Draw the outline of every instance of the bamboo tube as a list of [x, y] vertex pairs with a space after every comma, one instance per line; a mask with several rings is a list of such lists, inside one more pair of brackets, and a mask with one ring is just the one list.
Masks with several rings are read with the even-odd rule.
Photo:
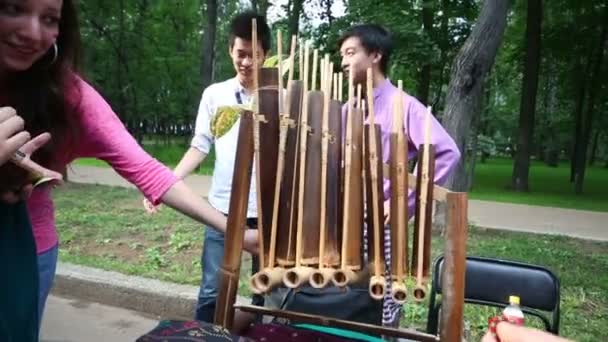
[[348, 84], [348, 92], [347, 109], [345, 144], [344, 169], [345, 179], [344, 196], [342, 242], [341, 249], [341, 265], [340, 270], [336, 271], [332, 280], [335, 286], [341, 287], [346, 286], [352, 276], [351, 271], [347, 266], [347, 260], [350, 260], [348, 252], [348, 243], [350, 236], [350, 223], [351, 209], [350, 205], [351, 189], [350, 185], [351, 173], [353, 134], [353, 117], [354, 113], [353, 102], [354, 98], [353, 89], [353, 70], [350, 69]]
[[[334, 285], [342, 287], [365, 276], [360, 272], [353, 272], [361, 269], [363, 264], [361, 259], [363, 210], [362, 209], [363, 200], [362, 196], [363, 190], [361, 176], [361, 164], [362, 160], [361, 149], [363, 133], [362, 113], [359, 108], [354, 109], [354, 97], [353, 77], [352, 69], [349, 75], [349, 97], [347, 101], [348, 107], [348, 113], [346, 121], [346, 126], [344, 165], [344, 195], [343, 208], [341, 258], [340, 269], [335, 272], [332, 281]], [[358, 95], [362, 87], [358, 86]]]
[[[283, 105], [282, 56], [282, 37], [280, 29], [277, 33], [278, 66], [277, 81], [279, 90], [276, 95], [278, 104], [278, 113], [280, 117], [279, 134], [279, 147], [276, 168], [276, 175], [274, 187], [273, 205], [272, 209], [269, 247], [268, 256], [268, 265], [252, 277], [251, 284], [252, 291], [259, 294], [266, 292], [280, 284], [282, 280], [282, 276], [285, 271], [285, 268], [275, 268], [276, 263], [277, 227], [279, 211], [280, 193], [284, 167], [285, 147], [289, 122], [289, 116], [284, 115], [282, 103]], [[260, 104], [261, 108], [265, 106]], [[270, 93], [271, 96], [275, 94]]]
[[[332, 100], [338, 100], [338, 81], [337, 77], [338, 77], [336, 73], [333, 73], [333, 83]], [[333, 66], [333, 63], [332, 64]]]
[[322, 92], [326, 92], [325, 85], [326, 87], [325, 79], [326, 81], [326, 74], [327, 66], [325, 65], [327, 61], [326, 62], [326, 58], [322, 58], [320, 62], [321, 62], [320, 71], [320, 91]]
[[390, 171], [391, 187], [390, 214], [391, 238], [392, 244], [391, 255], [392, 266], [391, 273], [393, 280], [391, 288], [393, 298], [397, 303], [404, 304], [407, 297], [407, 289], [405, 285], [406, 276], [408, 273], [408, 196], [408, 177], [407, 168], [408, 152], [407, 139], [404, 133], [403, 114], [404, 116], [403, 104], [402, 81], [398, 80], [398, 87], [399, 91], [393, 99], [393, 115], [391, 137], [391, 148]]
[[282, 242], [277, 244], [277, 263], [283, 267], [291, 266], [295, 265], [296, 253], [295, 254], [296, 244], [298, 215], [300, 210], [298, 203], [299, 198], [298, 193], [299, 178], [298, 151], [299, 137], [300, 131], [299, 126], [293, 123], [299, 123], [301, 114], [303, 83], [302, 81], [293, 81], [289, 87], [288, 94], [290, 98], [288, 103], [291, 123], [288, 130], [286, 145], [285, 164], [291, 166], [284, 169], [284, 177], [283, 186], [280, 193], [281, 204], [279, 208], [279, 225], [280, 237]]
[[271, 240], [271, 230], [275, 197], [276, 178], [279, 153], [279, 143], [280, 121], [278, 109], [279, 93], [277, 87], [278, 74], [276, 68], [261, 68], [260, 87], [257, 92], [259, 97], [258, 107], [259, 111], [255, 118], [257, 128], [254, 133], [256, 156], [256, 170], [258, 206], [258, 227], [260, 238], [259, 244], [260, 252], [260, 268], [272, 267], [269, 256]]
[[[325, 247], [325, 262], [327, 266], [338, 267], [340, 263], [341, 229], [342, 225], [342, 201], [343, 203], [342, 189], [343, 183], [341, 167], [342, 157], [342, 106], [340, 102], [336, 100], [332, 100], [329, 104], [328, 127], [329, 140], [327, 157], [328, 163], [327, 177], [328, 181], [327, 188], [327, 239]], [[334, 69], [331, 63], [329, 68]]]
[[303, 209], [303, 226], [306, 231], [302, 236], [302, 255], [301, 264], [309, 266], [313, 266], [319, 263], [319, 251], [321, 210], [323, 209], [321, 205], [322, 157], [321, 153], [322, 147], [322, 118], [324, 110], [323, 105], [323, 93], [319, 91], [312, 91], [308, 93], [308, 112], [307, 119], [309, 130], [306, 139], [306, 143], [305, 172], [303, 173], [304, 187], [304, 199], [303, 206], [299, 208]]
[[[308, 123], [308, 76], [309, 54], [310, 45], [307, 41], [305, 48], [304, 58], [302, 111], [300, 125], [299, 153], [300, 155], [298, 169], [299, 167], [298, 208], [303, 208], [304, 204], [304, 191], [305, 179], [304, 174], [306, 162], [306, 145], [309, 128]], [[283, 279], [285, 286], [292, 288], [296, 288], [308, 280], [313, 269], [309, 267], [303, 267], [301, 263], [303, 254], [303, 216], [301, 212], [298, 216], [296, 246], [296, 254], [295, 267], [286, 272]]]
[[321, 288], [326, 286], [333, 276], [334, 270], [327, 267], [325, 256], [326, 248], [326, 242], [328, 238], [327, 219], [326, 211], [327, 203], [328, 157], [329, 141], [330, 137], [329, 130], [329, 111], [331, 92], [331, 77], [328, 84], [326, 76], [330, 74], [328, 69], [329, 67], [329, 54], [323, 60], [322, 81], [321, 88], [323, 92], [322, 134], [321, 147], [321, 178], [320, 197], [319, 246], [319, 256], [318, 269], [314, 271], [310, 279], [311, 286], [315, 288]]
[[316, 91], [317, 90], [317, 86], [316, 81], [317, 81], [318, 53], [318, 49], [314, 49], [313, 54], [313, 59], [312, 63], [313, 67], [312, 72], [312, 78], [310, 90], [312, 91]]
[[417, 240], [418, 242], [416, 276], [416, 286], [413, 293], [416, 301], [422, 301], [426, 295], [426, 288], [423, 282], [423, 266], [425, 243], [424, 245], [426, 222], [426, 208], [430, 203], [427, 202], [429, 178], [428, 169], [429, 169], [430, 131], [431, 122], [430, 117], [431, 110], [428, 106], [424, 124], [424, 143], [420, 167], [421, 171], [419, 200], [417, 209], [418, 219], [417, 227], [418, 231]]
[[[259, 86], [258, 79], [259, 75], [257, 49], [257, 22], [255, 18], [252, 21], [252, 44], [253, 84], [254, 91], [253, 96], [254, 129], [254, 154], [256, 171], [257, 207], [261, 209], [262, 205], [262, 192], [260, 188], [261, 184], [260, 155], [260, 123], [257, 116], [259, 113]], [[264, 242], [265, 242], [264, 235], [263, 215], [258, 215], [258, 229], [259, 255], [260, 269], [266, 267], [265, 257], [264, 255], [266, 250]]]
[[[292, 35], [291, 42], [289, 68], [289, 75], [287, 81], [287, 97], [285, 101], [289, 115], [289, 121], [285, 151], [285, 164], [295, 166], [286, 168], [283, 176], [284, 180], [281, 189], [280, 197], [281, 203], [279, 207], [279, 221], [278, 225], [281, 241], [277, 247], [277, 263], [281, 266], [293, 266], [295, 262], [296, 230], [296, 226], [298, 210], [297, 205], [297, 187], [298, 181], [297, 154], [299, 134], [299, 130], [297, 124], [300, 120], [300, 115], [302, 103], [302, 82], [293, 80], [296, 53], [295, 55], [297, 41], [295, 35]], [[300, 59], [302, 59], [304, 53], [300, 53]], [[300, 44], [300, 50], [304, 49]], [[305, 63], [301, 62], [302, 68]]]
[[278, 98], [278, 112], [281, 117], [279, 132], [279, 151], [277, 163], [277, 175], [275, 183], [271, 228], [271, 235], [269, 253], [269, 262], [268, 267], [274, 268], [275, 264], [278, 215], [278, 208], [280, 200], [280, 191], [283, 173], [285, 149], [287, 130], [289, 122], [283, 116], [283, 95], [282, 66], [282, 39], [281, 30], [278, 30], [277, 35], [277, 41], [278, 57], [279, 61], [278, 66], [278, 86], [279, 90], [277, 94]]
[[296, 35], [292, 35], [292, 37], [290, 47], [289, 67], [288, 76], [288, 82], [287, 87], [288, 91], [287, 94], [287, 98], [285, 102], [287, 106], [289, 105], [291, 96], [289, 93], [290, 88], [294, 78], [295, 58], [296, 58], [295, 51], [297, 42]]
[[300, 43], [299, 48], [299, 71], [298, 76], [299, 74], [299, 79], [302, 80], [304, 79], [303, 75], [304, 71], [304, 45], [301, 41]]
[[372, 251], [373, 257], [373, 275], [369, 287], [370, 295], [376, 299], [382, 299], [384, 296], [385, 285], [384, 272], [385, 264], [383, 246], [383, 231], [384, 226], [381, 221], [383, 218], [382, 210], [383, 206], [383, 199], [380, 199], [382, 187], [382, 179], [381, 175], [382, 169], [382, 164], [378, 159], [381, 154], [381, 145], [378, 145], [377, 137], [379, 132], [376, 131], [374, 105], [372, 69], [368, 67], [367, 74], [367, 92], [368, 120], [369, 124], [368, 126], [369, 138], [367, 147], [369, 156], [368, 165], [369, 165], [370, 191], [367, 196], [371, 197], [371, 211], [372, 215], [371, 220], [372, 225], [368, 227], [368, 233], [371, 228], [373, 236], [373, 247]]
[[338, 101], [342, 102], [343, 100], [343, 77], [344, 77], [342, 72], [340, 72], [338, 78]]

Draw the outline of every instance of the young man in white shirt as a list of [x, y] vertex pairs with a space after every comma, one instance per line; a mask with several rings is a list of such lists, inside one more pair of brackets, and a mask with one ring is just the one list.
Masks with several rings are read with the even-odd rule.
[[[264, 17], [248, 11], [235, 16], [232, 20], [230, 27], [229, 52], [236, 74], [233, 78], [211, 85], [204, 90], [197, 115], [195, 133], [190, 147], [174, 170], [175, 175], [180, 178], [184, 178], [188, 175], [204, 161], [213, 144], [215, 144], [215, 163], [208, 199], [212, 206], [226, 215], [228, 214], [239, 127], [239, 120], [222, 137], [213, 137], [210, 126], [216, 114], [218, 107], [249, 103], [252, 99], [253, 91], [253, 55], [251, 38], [252, 26], [252, 19], [256, 17], [258, 44], [257, 58], [261, 65], [271, 47], [271, 32]], [[204, 245], [201, 259], [202, 277], [195, 317], [199, 321], [213, 322], [216, 299], [218, 292], [218, 271], [223, 260], [224, 246], [224, 232], [212, 227], [205, 227]], [[257, 227], [257, 220], [255, 170], [253, 170], [247, 213], [247, 227]], [[257, 247], [257, 229], [248, 229], [245, 234], [244, 247], [248, 252], [255, 252]], [[253, 253], [252, 274], [259, 269], [257, 255]], [[254, 305], [263, 305], [263, 296], [254, 295], [252, 301]], [[146, 206], [150, 211], [154, 211], [147, 202]]]

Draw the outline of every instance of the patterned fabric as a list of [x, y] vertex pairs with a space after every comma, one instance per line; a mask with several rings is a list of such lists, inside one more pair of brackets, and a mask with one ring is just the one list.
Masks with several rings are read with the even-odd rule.
[[250, 339], [230, 334], [229, 331], [219, 326], [199, 321], [177, 321], [163, 320], [152, 331], [139, 338], [136, 342], [165, 342], [174, 341], [213, 342], [240, 341], [238, 342], [253, 341]]
[[258, 324], [250, 328], [244, 335], [255, 341], [262, 342], [278, 341], [285, 342], [306, 342], [310, 341], [319, 342], [337, 342], [360, 341], [359, 339], [355, 340], [335, 335], [327, 334], [318, 331], [306, 329], [300, 329], [289, 325], [273, 324]]
[[273, 324], [259, 324], [253, 325], [245, 332], [244, 336], [240, 336], [232, 335], [224, 328], [200, 321], [174, 321], [166, 320], [160, 322], [157, 327], [145, 335], [139, 338], [136, 342], [217, 342], [235, 341], [242, 342], [256, 341], [257, 342], [275, 341], [288, 342], [312, 341], [317, 342], [338, 342], [361, 341], [370, 341], [370, 338], [360, 339], [352, 339], [332, 334], [328, 334], [315, 330], [305, 328], [301, 329], [292, 326], [272, 323]]

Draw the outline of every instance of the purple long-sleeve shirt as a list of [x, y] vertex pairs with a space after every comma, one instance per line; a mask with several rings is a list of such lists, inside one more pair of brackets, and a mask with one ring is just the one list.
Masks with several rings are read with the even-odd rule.
[[[454, 169], [460, 157], [460, 153], [454, 141], [437, 120], [432, 115], [431, 126], [431, 143], [435, 148], [435, 174], [434, 181], [439, 186], [445, 182], [450, 172]], [[381, 125], [382, 161], [388, 164], [391, 153], [390, 146], [390, 135], [392, 130], [393, 102], [394, 96], [400, 91], [387, 79], [373, 89], [374, 103], [375, 123]], [[403, 92], [403, 128], [408, 137], [408, 160], [414, 158], [418, 151], [418, 147], [424, 143], [424, 118], [427, 112], [426, 107], [414, 97]], [[383, 178], [384, 200], [391, 199], [391, 186], [390, 179]], [[415, 196], [414, 191], [409, 191], [408, 202], [408, 212], [410, 217], [414, 214]], [[343, 108], [343, 117], [347, 112], [346, 104]], [[369, 117], [364, 122], [369, 125]]]

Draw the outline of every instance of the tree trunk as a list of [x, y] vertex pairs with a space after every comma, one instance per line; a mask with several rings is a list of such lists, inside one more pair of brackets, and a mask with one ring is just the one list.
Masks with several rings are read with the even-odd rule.
[[448, 52], [450, 48], [450, 39], [449, 35], [448, 26], [450, 16], [449, 5], [449, 0], [441, 0], [441, 6], [442, 14], [441, 18], [440, 33], [438, 39], [439, 43], [439, 47], [441, 51], [440, 56], [439, 72], [439, 76], [435, 83], [438, 85], [436, 93], [432, 104], [434, 108], [439, 106], [442, 98], [442, 89], [444, 82], [444, 78], [446, 66], [448, 62]]
[[303, 4], [303, 0], [291, 0], [289, 6], [289, 18], [288, 22], [289, 32], [289, 37], [294, 35], [299, 36], [299, 21], [302, 10]]
[[600, 129], [596, 130], [593, 140], [589, 161], [589, 166], [593, 166], [595, 164], [597, 151], [599, 137], [600, 135]]
[[217, 0], [206, 0], [207, 25], [203, 35], [202, 48], [201, 79], [203, 88], [205, 88], [211, 84], [213, 80], [213, 73], [214, 59], [215, 55], [214, 50], [216, 36], [217, 20]]
[[505, 30], [507, 14], [510, 7], [510, 1], [500, 0], [486, 0], [484, 3], [474, 28], [456, 57], [451, 72], [451, 79], [449, 83], [443, 120], [443, 124], [446, 130], [455, 141], [461, 153], [462, 157], [453, 173], [448, 178], [445, 186], [456, 191], [467, 191], [466, 170], [467, 152], [466, 148], [470, 130], [474, 117], [479, 113], [482, 100], [485, 77], [493, 65], [498, 50]]
[[604, 17], [599, 42], [596, 51], [596, 55], [593, 61], [593, 67], [590, 76], [591, 81], [585, 118], [583, 120], [583, 125], [582, 138], [580, 152], [577, 159], [577, 167], [575, 181], [575, 194], [581, 194], [583, 190], [583, 185], [586, 168], [586, 163], [587, 155], [593, 120], [593, 116], [595, 108], [595, 102], [598, 90], [600, 89], [601, 70], [605, 49], [608, 48], [608, 7], [604, 7]]
[[259, 0], [261, 1], [255, 0], [251, 0], [251, 4], [253, 9], [259, 14], [265, 17], [267, 15], [268, 7], [269, 9], [269, 4], [268, 0]]
[[573, 140], [573, 146], [571, 156], [571, 169], [570, 182], [574, 182], [577, 174], [577, 161], [579, 160], [580, 146], [582, 138], [582, 131], [583, 121], [582, 123], [584, 105], [587, 92], [587, 76], [589, 72], [589, 68], [591, 64], [589, 56], [587, 59], [587, 66], [585, 72], [581, 74], [580, 71], [584, 62], [581, 58], [573, 71], [575, 78], [578, 82], [578, 89], [574, 116], [575, 126]]
[[[432, 63], [428, 62], [423, 65], [419, 75], [417, 94], [417, 99], [421, 102], [426, 106], [429, 101], [429, 92], [431, 80], [431, 64]], [[422, 14], [423, 30], [428, 40], [433, 36], [432, 31], [434, 17], [433, 14], [433, 1], [425, 0], [422, 7]]]
[[[497, 53], [501, 43], [511, 2], [504, 0], [485, 0], [476, 23], [471, 33], [464, 43], [455, 59], [452, 67], [451, 76], [446, 97], [446, 102], [443, 119], [443, 126], [454, 140], [461, 153], [461, 158], [452, 174], [448, 177], [445, 186], [455, 191], [467, 191], [472, 184], [468, 184], [467, 171], [474, 173], [474, 169], [467, 170], [467, 165], [475, 155], [469, 156], [466, 148], [472, 123], [479, 114], [483, 100], [485, 78], [492, 67]], [[438, 203], [434, 219], [433, 229], [443, 231], [446, 214], [446, 203]]]
[[512, 177], [512, 188], [517, 191], [529, 191], [529, 183], [528, 179], [533, 138], [535, 112], [540, 60], [541, 29], [542, 17], [542, 0], [528, 0], [526, 36], [526, 52], [522, 90], [519, 124], [519, 128], [517, 145]]
[[[555, 117], [554, 116], [558, 109], [558, 97], [557, 93], [558, 89], [557, 84], [558, 80], [556, 79], [557, 69], [556, 64], [550, 63], [548, 68], [547, 85], [547, 101], [545, 118]], [[545, 120], [548, 125], [546, 146], [544, 160], [547, 166], [554, 167], [558, 167], [560, 148], [557, 144], [557, 135], [553, 126], [553, 124], [549, 119]]]
[[324, 9], [324, 19], [327, 20], [328, 26], [328, 30], [331, 31], [331, 29], [333, 22], [333, 17], [331, 8], [334, 1], [332, 0], [322, 0]]
[[116, 78], [118, 94], [118, 98], [117, 109], [118, 115], [123, 122], [127, 122], [128, 116], [126, 110], [126, 98], [124, 90], [125, 88], [123, 80], [124, 73], [123, 68], [123, 55], [126, 51], [123, 49], [124, 39], [124, 33], [125, 29], [124, 20], [124, 0], [119, 0], [118, 33], [117, 44], [116, 49], [119, 51], [116, 55], [117, 59], [116, 66]]

